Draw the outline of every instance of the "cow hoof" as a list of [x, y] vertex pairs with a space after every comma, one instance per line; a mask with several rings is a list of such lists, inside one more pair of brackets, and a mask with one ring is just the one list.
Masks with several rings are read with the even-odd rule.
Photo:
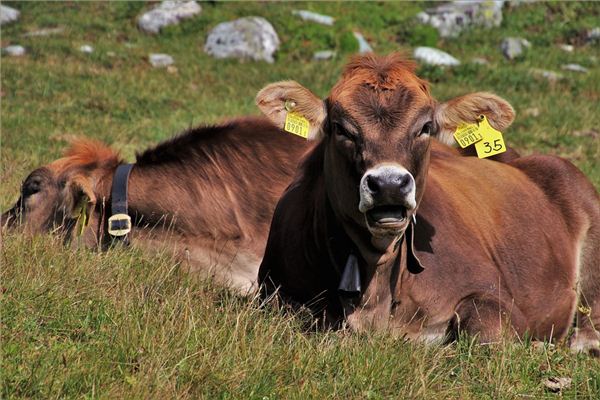
[[574, 334], [572, 335], [569, 346], [573, 353], [581, 353], [579, 352], [587, 353], [594, 357], [600, 357], [600, 333], [596, 331], [590, 330], [576, 330]]

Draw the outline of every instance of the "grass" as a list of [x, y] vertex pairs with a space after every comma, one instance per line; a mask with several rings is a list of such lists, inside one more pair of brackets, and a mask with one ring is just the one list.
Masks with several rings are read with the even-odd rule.
[[[123, 156], [132, 160], [134, 152], [195, 124], [216, 122], [230, 116], [258, 113], [252, 101], [257, 90], [271, 81], [293, 78], [325, 97], [353, 48], [347, 39], [353, 30], [360, 30], [380, 53], [433, 42], [464, 62], [453, 70], [422, 68], [420, 74], [431, 81], [434, 95], [441, 100], [476, 90], [492, 90], [510, 101], [517, 110], [517, 120], [505, 133], [506, 141], [526, 154], [543, 153], [568, 157], [600, 188], [600, 139], [600, 55], [598, 44], [581, 44], [581, 33], [598, 24], [600, 5], [592, 3], [537, 3], [506, 9], [502, 27], [490, 30], [474, 29], [453, 40], [443, 40], [414, 25], [413, 15], [428, 5], [420, 3], [245, 3], [203, 4], [203, 15], [153, 36], [140, 33], [135, 26], [135, 16], [147, 6], [143, 3], [6, 3], [22, 10], [20, 22], [2, 27], [1, 45], [21, 44], [29, 50], [24, 58], [1, 57], [1, 178], [0, 208], [5, 209], [16, 199], [20, 182], [33, 168], [58, 158], [70, 134], [97, 137], [121, 149]], [[534, 348], [527, 340], [480, 347], [467, 337], [448, 347], [428, 347], [396, 340], [386, 335], [358, 335], [345, 332], [303, 333], [303, 316], [285, 316], [180, 271], [169, 257], [151, 257], [135, 250], [115, 250], [100, 254], [83, 250], [72, 252], [49, 236], [30, 238], [4, 232], [1, 259], [1, 314], [2, 366], [0, 376], [1, 398], [249, 398], [253, 399], [298, 398], [399, 398], [500, 399], [556, 397], [540, 384], [545, 377], [568, 376], [574, 381], [562, 394], [565, 398], [598, 398], [600, 394], [600, 363], [585, 356], [570, 354], [565, 346]], [[207, 32], [219, 22], [247, 15], [262, 15], [272, 22], [283, 43], [274, 64], [213, 60], [201, 51]], [[504, 36], [524, 36], [534, 44], [521, 60], [505, 61], [497, 47]], [[299, 7], [336, 16], [334, 28], [299, 22], [290, 11]], [[146, 59], [150, 52], [166, 52], [175, 58], [177, 70], [152, 69]], [[554, 84], [531, 75], [530, 68], [544, 68], [563, 72], [565, 79]], [[26, 31], [63, 26], [64, 32], [45, 37], [21, 37]], [[333, 61], [311, 62], [312, 52], [332, 48], [339, 53]], [[591, 69], [588, 75], [559, 71], [562, 64], [577, 62]], [[96, 52], [86, 56], [77, 50], [81, 44], [92, 44]], [[473, 57], [486, 57], [490, 64], [481, 66], [467, 62]], [[576, 43], [573, 54], [558, 48], [557, 43]]]

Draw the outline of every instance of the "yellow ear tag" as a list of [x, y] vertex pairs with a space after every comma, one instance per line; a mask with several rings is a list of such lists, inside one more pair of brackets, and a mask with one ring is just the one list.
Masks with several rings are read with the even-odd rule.
[[505, 152], [507, 149], [501, 132], [493, 128], [489, 123], [486, 117], [484, 115], [483, 120], [479, 124], [479, 131], [483, 137], [483, 139], [475, 143], [475, 147], [479, 158], [484, 158]]
[[89, 223], [89, 220], [87, 212], [87, 202], [84, 198], [80, 203], [78, 207], [79, 209], [77, 217], [77, 222], [78, 236], [82, 236], [85, 229]]
[[299, 114], [292, 111], [296, 104], [295, 102], [287, 100], [285, 103], [285, 108], [287, 112], [285, 121], [284, 130], [307, 139], [308, 137], [310, 125], [308, 120]]
[[484, 138], [480, 132], [480, 122], [471, 124], [461, 123], [457, 128], [454, 134], [455, 141], [457, 141], [461, 148], [465, 148], [470, 145], [480, 141]]

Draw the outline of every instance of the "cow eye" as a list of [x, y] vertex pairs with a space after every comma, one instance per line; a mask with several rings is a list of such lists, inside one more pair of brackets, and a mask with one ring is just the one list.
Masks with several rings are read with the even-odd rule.
[[422, 128], [419, 133], [418, 136], [425, 135], [431, 135], [432, 133], [432, 122], [427, 122]]
[[24, 198], [28, 197], [39, 192], [41, 190], [42, 182], [40, 178], [34, 178], [26, 181], [23, 185], [22, 190], [22, 194]]
[[333, 124], [333, 132], [337, 135], [344, 139], [348, 139], [353, 140], [353, 136], [339, 123], [335, 122]]

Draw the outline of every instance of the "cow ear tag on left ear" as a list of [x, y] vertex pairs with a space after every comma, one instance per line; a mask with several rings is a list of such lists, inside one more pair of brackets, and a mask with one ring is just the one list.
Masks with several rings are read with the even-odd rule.
[[506, 150], [506, 146], [501, 132], [492, 127], [484, 115], [482, 120], [479, 125], [483, 139], [474, 144], [479, 158], [484, 158], [505, 152]]
[[285, 121], [284, 130], [307, 139], [308, 137], [310, 125], [308, 120], [299, 114], [292, 111], [296, 105], [295, 101], [286, 100], [285, 104], [285, 108], [287, 112]]
[[88, 225], [89, 221], [88, 209], [87, 204], [89, 200], [87, 196], [83, 196], [76, 208], [76, 211], [74, 217], [77, 218], [77, 223], [78, 235], [81, 236]]

